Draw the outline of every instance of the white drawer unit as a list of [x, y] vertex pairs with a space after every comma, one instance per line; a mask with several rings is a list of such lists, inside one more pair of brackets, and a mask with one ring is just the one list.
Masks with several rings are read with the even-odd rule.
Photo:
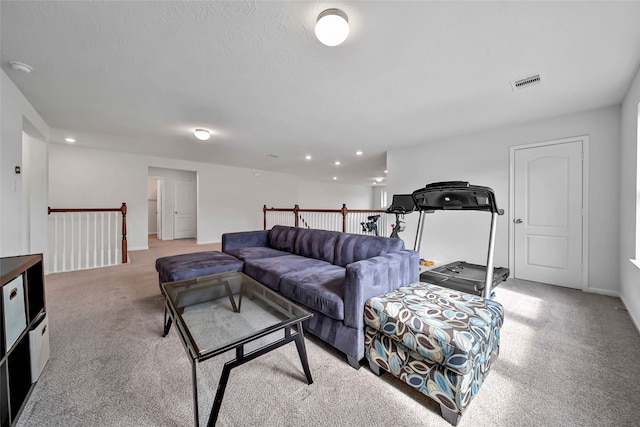
[[25, 329], [27, 324], [26, 320], [25, 301], [24, 282], [23, 275], [21, 274], [3, 286], [3, 313], [4, 313], [6, 349], [10, 349]]
[[50, 354], [50, 345], [48, 319], [46, 313], [42, 313], [42, 315], [36, 320], [35, 324], [29, 332], [29, 341], [31, 364], [31, 379], [33, 383], [37, 381], [49, 358]]

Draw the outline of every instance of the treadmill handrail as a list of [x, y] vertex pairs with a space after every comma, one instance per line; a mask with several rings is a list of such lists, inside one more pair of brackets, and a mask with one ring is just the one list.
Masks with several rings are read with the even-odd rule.
[[498, 208], [493, 190], [488, 187], [472, 185], [465, 181], [448, 181], [429, 184], [423, 188], [416, 190], [412, 193], [412, 197], [417, 210], [421, 212], [443, 210], [470, 210], [491, 212], [500, 215], [504, 215], [504, 210]]

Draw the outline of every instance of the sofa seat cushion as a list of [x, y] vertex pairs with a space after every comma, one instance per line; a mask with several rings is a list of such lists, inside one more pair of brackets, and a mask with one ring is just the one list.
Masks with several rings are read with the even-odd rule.
[[267, 247], [248, 247], [236, 249], [228, 250], [225, 252], [245, 262], [254, 260], [258, 259], [276, 257], [280, 256], [291, 255], [291, 253]]
[[501, 304], [492, 300], [426, 283], [418, 283], [402, 287], [392, 292], [369, 299], [365, 306], [364, 319], [366, 324], [421, 355], [431, 362], [442, 365], [461, 375], [466, 374], [479, 364], [476, 359], [484, 357], [484, 349], [498, 340], [504, 316]]
[[285, 274], [313, 267], [321, 267], [332, 266], [327, 262], [295, 255], [281, 256], [254, 260], [245, 263], [244, 269], [244, 273], [252, 278], [276, 291], [280, 291], [280, 280]]
[[190, 279], [230, 271], [242, 271], [243, 267], [242, 261], [226, 253], [215, 251], [209, 251], [205, 252], [201, 252], [182, 254], [158, 258], [155, 265], [156, 270], [159, 274], [159, 282], [162, 283]]
[[305, 306], [338, 320], [344, 320], [344, 296], [346, 284], [346, 268], [331, 265], [325, 266], [313, 267], [285, 274], [282, 278], [280, 284], [280, 292], [285, 296]]

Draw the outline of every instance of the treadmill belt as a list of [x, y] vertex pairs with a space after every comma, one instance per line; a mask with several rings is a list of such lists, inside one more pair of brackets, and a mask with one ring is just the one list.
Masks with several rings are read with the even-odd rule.
[[[463, 261], [457, 261], [432, 269], [428, 270], [420, 274], [420, 281], [429, 283], [468, 293], [482, 296], [486, 277], [486, 266], [467, 263]], [[492, 288], [495, 288], [501, 282], [507, 279], [510, 273], [509, 269], [504, 267], [494, 267], [492, 283]]]

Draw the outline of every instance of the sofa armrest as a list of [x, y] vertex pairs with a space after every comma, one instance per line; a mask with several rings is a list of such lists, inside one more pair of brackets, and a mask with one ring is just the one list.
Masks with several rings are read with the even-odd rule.
[[269, 230], [260, 230], [256, 231], [237, 232], [229, 233], [224, 233], [222, 236], [222, 251], [226, 252], [229, 250], [251, 247], [268, 247], [268, 242]]
[[344, 325], [359, 329], [364, 327], [363, 315], [365, 303], [369, 298], [389, 292], [411, 283], [417, 282], [419, 274], [419, 254], [411, 249], [393, 252], [348, 264], [346, 268], [346, 286], [344, 300]]

